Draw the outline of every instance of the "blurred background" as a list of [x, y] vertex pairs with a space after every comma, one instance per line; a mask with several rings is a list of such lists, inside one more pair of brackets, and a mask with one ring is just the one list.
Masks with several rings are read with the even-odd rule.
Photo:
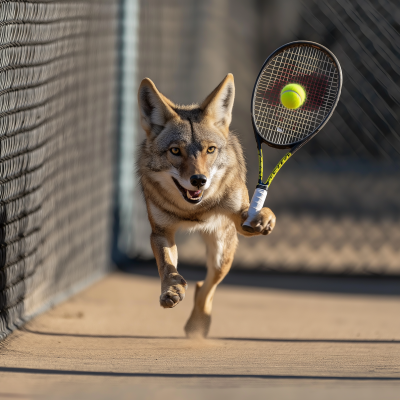
[[[271, 236], [248, 239], [242, 237], [234, 262], [234, 268], [307, 272], [396, 274], [400, 271], [400, 181], [399, 156], [400, 146], [399, 123], [400, 87], [400, 7], [398, 2], [387, 0], [252, 0], [244, 2], [237, 0], [176, 0], [172, 1], [152, 0], [126, 3], [123, 15], [124, 73], [126, 97], [132, 98], [124, 109], [123, 119], [132, 118], [122, 129], [123, 146], [128, 142], [130, 165], [122, 171], [121, 208], [122, 222], [119, 231], [119, 250], [131, 258], [152, 259], [148, 237], [150, 230], [143, 202], [131, 172], [133, 168], [132, 149], [145, 138], [132, 113], [136, 108], [135, 89], [143, 77], [150, 77], [162, 93], [179, 104], [199, 102], [206, 97], [229, 71], [235, 75], [236, 97], [231, 128], [237, 133], [244, 147], [248, 166], [248, 189], [252, 194], [257, 182], [257, 155], [250, 120], [250, 100], [255, 79], [263, 62], [271, 52], [284, 43], [300, 39], [315, 41], [331, 49], [342, 65], [344, 82], [341, 99], [335, 113], [321, 133], [298, 153], [280, 172], [269, 192], [266, 203], [277, 215], [277, 226]], [[179, 261], [188, 265], [204, 265], [205, 248], [198, 235], [178, 234]], [[270, 171], [282, 156], [281, 150], [264, 149], [265, 169]], [[126, 193], [128, 179], [131, 186]]]
[[[400, 271], [400, 162], [399, 106], [400, 102], [400, 4], [394, 0], [168, 0], [76, 0], [67, 2], [6, 1], [0, 3], [0, 231], [1, 235], [0, 288], [0, 338], [42, 310], [101, 277], [111, 269], [112, 261], [122, 267], [148, 260], [151, 268], [156, 268], [149, 242], [150, 229], [144, 204], [134, 172], [138, 146], [145, 136], [138, 123], [136, 93], [142, 77], [150, 77], [164, 95], [179, 104], [201, 102], [230, 71], [235, 76], [236, 97], [231, 128], [237, 133], [244, 147], [248, 166], [248, 186], [251, 194], [257, 182], [257, 156], [250, 120], [250, 100], [255, 79], [265, 58], [280, 45], [298, 39], [316, 41], [331, 49], [342, 64], [344, 80], [342, 95], [336, 111], [323, 131], [285, 166], [274, 181], [266, 203], [277, 215], [277, 226], [272, 236], [249, 239], [241, 238], [234, 264], [235, 269], [305, 273], [398, 275]], [[205, 248], [197, 234], [178, 233], [179, 263], [191, 267], [204, 266]], [[264, 149], [265, 169], [271, 169], [282, 156], [282, 151]]]

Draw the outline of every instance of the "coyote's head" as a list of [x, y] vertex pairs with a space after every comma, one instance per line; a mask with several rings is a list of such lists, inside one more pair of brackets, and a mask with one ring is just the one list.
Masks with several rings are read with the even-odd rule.
[[215, 193], [229, 163], [229, 137], [229, 127], [231, 120], [235, 91], [233, 75], [229, 73], [212, 93], [200, 105], [180, 106], [176, 105], [159, 92], [153, 82], [147, 78], [142, 81], [138, 93], [138, 99], [142, 126], [146, 132], [147, 136], [143, 149], [146, 153], [146, 167], [154, 181], [160, 185], [160, 189], [166, 191], [171, 200], [183, 205], [183, 199], [192, 205], [200, 202]]

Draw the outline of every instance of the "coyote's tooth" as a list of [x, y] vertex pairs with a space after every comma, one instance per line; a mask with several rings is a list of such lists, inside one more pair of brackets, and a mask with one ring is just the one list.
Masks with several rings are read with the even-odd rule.
[[189, 191], [187, 189], [187, 197], [190, 199], [193, 197], [191, 196]]

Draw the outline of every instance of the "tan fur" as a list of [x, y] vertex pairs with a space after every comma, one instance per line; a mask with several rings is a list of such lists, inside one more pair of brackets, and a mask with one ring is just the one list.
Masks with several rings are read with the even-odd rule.
[[[251, 234], [242, 229], [242, 224], [246, 220], [249, 203], [249, 197], [245, 182], [246, 176], [246, 168], [241, 146], [236, 136], [228, 130], [231, 121], [235, 87], [232, 73], [228, 74], [220, 84], [204, 101], [201, 105], [177, 106], [159, 92], [152, 81], [147, 78], [142, 81], [138, 93], [138, 100], [142, 126], [146, 132], [147, 138], [141, 145], [138, 163], [138, 173], [146, 202], [149, 220], [152, 228], [151, 245], [157, 262], [161, 283], [160, 305], [166, 308], [173, 308], [184, 298], [187, 285], [186, 281], [177, 271], [177, 248], [174, 240], [175, 232], [179, 229], [199, 230], [204, 237], [207, 247], [207, 275], [204, 282], [197, 282], [194, 309], [184, 329], [188, 336], [207, 336], [210, 326], [213, 295], [217, 286], [230, 270], [237, 244], [237, 232], [245, 236], [268, 235], [275, 226], [275, 216], [270, 209], [264, 208], [251, 223], [256, 232]], [[194, 204], [192, 199], [185, 200], [186, 189], [194, 193], [200, 188], [192, 185], [191, 176], [201, 174], [207, 178], [202, 199], [198, 204]], [[170, 149], [179, 149], [179, 155], [174, 155]]]

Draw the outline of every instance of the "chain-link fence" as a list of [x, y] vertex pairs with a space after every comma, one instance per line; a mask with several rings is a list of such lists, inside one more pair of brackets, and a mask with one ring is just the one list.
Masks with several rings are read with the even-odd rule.
[[111, 266], [109, 262], [113, 187], [113, 169], [116, 132], [117, 2], [112, 0], [95, 2], [82, 0], [66, 2], [1, 1], [0, 6], [0, 232], [1, 237], [0, 284], [0, 339], [22, 321], [78, 287], [86, 284], [105, 272]]
[[[235, 267], [285, 271], [364, 273], [400, 273], [399, 223], [400, 219], [399, 109], [400, 99], [399, 79], [400, 65], [400, 4], [391, 0], [306, 0], [301, 2], [294, 0], [249, 1], [229, 0], [176, 0], [167, 2], [153, 0], [140, 2], [139, 18], [138, 69], [137, 82], [146, 75], [155, 82], [160, 91], [177, 103], [200, 102], [229, 71], [235, 75], [236, 91], [232, 128], [240, 137], [247, 155], [249, 190], [253, 191], [257, 177], [256, 151], [250, 121], [250, 98], [255, 79], [264, 59], [281, 44], [299, 39], [316, 41], [330, 48], [341, 62], [344, 78], [342, 97], [334, 115], [321, 133], [290, 160], [274, 181], [266, 202], [277, 214], [277, 227], [271, 236], [241, 240], [234, 263]], [[146, 213], [138, 188], [135, 189], [133, 239], [127, 252], [132, 256], [150, 258], [149, 229]], [[204, 264], [205, 250], [197, 235], [178, 234], [179, 261], [188, 264]], [[278, 150], [267, 149], [264, 153], [266, 159], [265, 170], [273, 167], [282, 154]], [[137, 125], [136, 141], [140, 142], [145, 136]]]

